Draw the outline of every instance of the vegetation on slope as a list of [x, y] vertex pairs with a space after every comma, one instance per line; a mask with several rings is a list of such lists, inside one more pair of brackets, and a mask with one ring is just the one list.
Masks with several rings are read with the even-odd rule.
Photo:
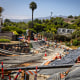
[[[80, 16], [76, 16], [74, 17], [70, 15], [70, 16], [67, 17], [69, 18], [65, 18], [68, 19], [70, 19], [70, 21], [65, 21], [65, 20], [64, 18], [60, 17], [55, 17], [57, 18], [51, 17], [50, 19], [46, 19], [45, 21], [45, 19], [41, 20], [37, 19], [33, 20], [33, 28], [32, 25], [32, 21], [27, 22], [29, 23], [22, 22], [18, 22], [18, 23], [10, 21], [9, 19], [5, 19], [3, 26], [4, 26], [2, 29], [3, 33], [5, 31], [12, 31], [17, 33], [15, 34], [21, 34], [26, 32], [26, 29], [30, 29], [31, 30], [35, 33], [39, 33], [44, 32], [49, 35], [50, 32], [51, 36], [53, 34], [55, 38], [57, 36], [56, 40], [57, 38], [60, 42], [60, 40], [65, 41], [65, 40], [68, 41], [75, 39], [77, 39], [79, 42], [79, 39], [78, 39], [80, 36]], [[67, 38], [63, 37], [62, 39], [62, 36], [60, 36], [56, 35], [57, 31], [58, 28], [62, 28], [75, 29], [75, 31], [72, 35], [71, 37]], [[70, 22], [71, 20], [71, 24], [67, 23], [69, 22]]]

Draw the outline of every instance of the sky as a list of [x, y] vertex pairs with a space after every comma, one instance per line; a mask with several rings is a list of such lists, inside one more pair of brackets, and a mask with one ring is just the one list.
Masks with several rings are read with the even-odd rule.
[[37, 8], [34, 12], [34, 18], [45, 17], [51, 16], [51, 12], [53, 12], [52, 16], [59, 16], [60, 15], [67, 16], [71, 15], [76, 16], [80, 15], [80, 0], [0, 0], [0, 7], [3, 7], [4, 9], [3, 14], [2, 12], [2, 16], [3, 18], [14, 19], [31, 19], [32, 15], [32, 12], [30, 8], [29, 9], [29, 4], [33, 1], [37, 4]]

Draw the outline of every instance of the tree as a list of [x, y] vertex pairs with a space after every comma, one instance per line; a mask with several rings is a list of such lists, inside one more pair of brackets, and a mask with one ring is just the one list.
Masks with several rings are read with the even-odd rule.
[[78, 16], [73, 17], [76, 19], [78, 19]]
[[33, 14], [34, 10], [38, 7], [37, 6], [35, 2], [31, 2], [29, 7], [30, 7], [31, 10], [32, 8], [32, 28], [33, 26]]
[[28, 24], [28, 28], [31, 28], [32, 26], [32, 21], [30, 21], [26, 24]]
[[2, 11], [3, 13], [3, 8], [1, 6], [0, 9], [0, 18], [1, 16]]
[[42, 21], [36, 18], [34, 21], [34, 23], [38, 23], [41, 24], [42, 22]]
[[69, 15], [68, 18], [73, 18], [73, 16], [71, 15]]
[[50, 21], [52, 24], [55, 20], [55, 18], [51, 17], [50, 20]]
[[42, 22], [45, 23], [45, 19], [43, 19]]
[[80, 37], [80, 27], [77, 27], [75, 31], [72, 33], [72, 37], [75, 38], [76, 38]]
[[80, 19], [77, 19], [74, 24], [78, 26], [76, 27], [80, 27]]
[[44, 31], [45, 25], [43, 24], [35, 23], [34, 28], [34, 30], [38, 33]]
[[[0, 9], [0, 16], [1, 18], [1, 13], [3, 12], [3, 8], [1, 6]], [[2, 20], [0, 17], [0, 31], [1, 33], [1, 30]]]
[[11, 22], [10, 19], [6, 19], [5, 18], [4, 23], [8, 22], [9, 24]]

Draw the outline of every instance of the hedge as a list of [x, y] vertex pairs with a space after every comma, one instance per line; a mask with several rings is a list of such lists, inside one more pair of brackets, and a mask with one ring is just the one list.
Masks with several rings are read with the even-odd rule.
[[65, 42], [66, 47], [67, 46], [71, 46], [71, 43], [69, 42]]
[[78, 44], [78, 40], [73, 40], [73, 46], [77, 46]]
[[0, 39], [0, 42], [10, 42], [10, 40], [8, 39]]

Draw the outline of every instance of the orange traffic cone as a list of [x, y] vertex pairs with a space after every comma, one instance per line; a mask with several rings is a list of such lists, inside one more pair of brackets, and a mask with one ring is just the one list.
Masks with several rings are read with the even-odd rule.
[[58, 59], [57, 55], [55, 58], [56, 59]]
[[38, 38], [36, 38], [36, 41], [38, 41]]
[[59, 55], [59, 59], [61, 59], [61, 55]]
[[45, 56], [47, 56], [46, 51], [45, 52]]
[[80, 63], [80, 56], [78, 56], [77, 61], [77, 63]]

